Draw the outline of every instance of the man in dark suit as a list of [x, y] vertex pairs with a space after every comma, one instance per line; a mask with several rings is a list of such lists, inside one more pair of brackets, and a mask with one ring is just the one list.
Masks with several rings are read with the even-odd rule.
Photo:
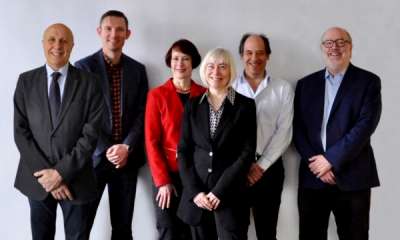
[[76, 66], [98, 75], [107, 107], [107, 112], [104, 116], [102, 129], [96, 150], [93, 156], [94, 165], [100, 193], [97, 199], [93, 204], [90, 216], [90, 226], [93, 223], [100, 200], [106, 184], [108, 185], [112, 234], [111, 239], [132, 239], [132, 233], [131, 229], [135, 198], [138, 168], [144, 163], [144, 112], [146, 97], [148, 89], [148, 83], [145, 68], [142, 64], [123, 54], [122, 50], [125, 42], [129, 37], [131, 32], [128, 28], [128, 20], [122, 12], [111, 10], [102, 15], [97, 31], [102, 41], [102, 49], [95, 53], [77, 62]]
[[87, 225], [88, 203], [96, 197], [95, 177], [91, 162], [91, 156], [95, 148], [104, 105], [98, 84], [93, 75], [77, 69], [68, 63], [73, 44], [73, 36], [71, 30], [63, 24], [55, 24], [50, 26], [45, 30], [42, 41], [46, 60], [46, 65], [24, 73], [20, 75], [14, 95], [14, 135], [16, 144], [20, 153], [20, 159], [15, 182], [15, 187], [28, 197], [31, 211], [32, 239], [54, 239], [57, 204], [61, 206], [63, 213], [66, 239], [89, 239], [89, 229]]
[[301, 158], [299, 174], [299, 182], [298, 203], [300, 219], [300, 240], [326, 240], [330, 213], [334, 213], [339, 239], [366, 240], [368, 237], [371, 187], [380, 186], [373, 151], [370, 143], [370, 139], [378, 124], [381, 112], [381, 87], [380, 78], [372, 73], [354, 66], [350, 62], [352, 50], [352, 40], [350, 34], [342, 28], [334, 27], [327, 30], [322, 37], [321, 48], [326, 68], [302, 79], [297, 83], [295, 98], [294, 133], [294, 141]]

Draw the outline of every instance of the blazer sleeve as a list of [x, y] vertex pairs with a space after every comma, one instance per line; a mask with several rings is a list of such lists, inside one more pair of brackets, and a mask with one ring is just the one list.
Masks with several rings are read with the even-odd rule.
[[145, 142], [147, 154], [148, 161], [154, 183], [156, 187], [159, 187], [171, 183], [171, 180], [168, 171], [167, 160], [163, 152], [161, 139], [163, 133], [160, 108], [157, 97], [155, 92], [149, 92], [147, 99], [145, 115]]
[[294, 109], [293, 132], [293, 140], [296, 148], [301, 157], [301, 160], [308, 161], [308, 159], [316, 154], [307, 136], [306, 127], [303, 121], [303, 115], [302, 117], [303, 112], [301, 107], [302, 105], [301, 101], [303, 97], [302, 94], [302, 82], [303, 81], [299, 80], [296, 87], [294, 101]]
[[242, 142], [242, 149], [239, 155], [234, 163], [227, 168], [226, 168], [214, 187], [211, 191], [214, 194], [220, 199], [224, 199], [224, 196], [232, 192], [232, 188], [238, 187], [234, 184], [237, 179], [245, 179], [250, 166], [252, 162], [254, 162], [255, 157], [257, 128], [255, 101], [251, 101], [249, 104], [245, 104], [244, 110], [239, 117], [244, 119], [239, 123], [244, 125], [239, 128], [243, 130], [240, 135], [240, 139], [235, 140]]
[[148, 81], [146, 71], [144, 66], [142, 66], [139, 76], [140, 79], [139, 84], [137, 87], [139, 96], [138, 95], [137, 108], [137, 113], [133, 123], [129, 132], [123, 141], [124, 144], [127, 144], [130, 148], [135, 149], [139, 142], [143, 143], [144, 121], [145, 110], [146, 100], [148, 89]]
[[88, 80], [92, 82], [91, 85], [90, 83], [88, 100], [90, 100], [89, 105], [88, 116], [82, 128], [81, 137], [78, 139], [76, 144], [69, 153], [65, 154], [64, 156], [54, 167], [60, 174], [66, 183], [70, 183], [81, 171], [87, 164], [91, 164], [91, 157], [96, 145], [103, 114], [104, 114], [104, 100], [97, 80], [94, 75], [90, 76], [94, 78]]
[[327, 150], [324, 155], [330, 162], [336, 172], [340, 172], [341, 168], [346, 162], [350, 161], [356, 157], [369, 141], [378, 124], [382, 110], [381, 93], [381, 82], [379, 77], [375, 76], [370, 80], [366, 91], [364, 100], [356, 123], [346, 135]]
[[187, 193], [188, 193], [189, 199], [193, 199], [197, 194], [201, 192], [205, 192], [205, 188], [195, 170], [194, 165], [193, 157], [194, 151], [194, 143], [192, 135], [191, 118], [192, 105], [193, 103], [189, 101], [185, 106], [184, 113], [182, 121], [182, 128], [181, 133], [180, 142], [178, 146], [178, 165], [180, 177], [181, 177], [183, 186]]
[[38, 145], [34, 138], [32, 133], [27, 115], [25, 104], [24, 93], [24, 77], [20, 74], [14, 95], [14, 139], [20, 154], [21, 163], [28, 166], [32, 174], [37, 171], [44, 169], [50, 168], [51, 166], [47, 158], [43, 152]]

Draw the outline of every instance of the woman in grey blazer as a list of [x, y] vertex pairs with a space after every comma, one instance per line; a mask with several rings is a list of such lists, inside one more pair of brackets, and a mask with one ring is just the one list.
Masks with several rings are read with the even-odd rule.
[[206, 93], [192, 100], [186, 104], [184, 113], [182, 131], [178, 152], [179, 170], [183, 185], [183, 191], [178, 211], [178, 215], [182, 220], [191, 225], [192, 236], [194, 240], [201, 239], [211, 240], [216, 239], [224, 240], [237, 239], [247, 239], [247, 232], [249, 208], [246, 203], [245, 195], [246, 187], [246, 174], [250, 165], [255, 158], [256, 136], [256, 114], [254, 101], [237, 93], [230, 86], [232, 81], [235, 77], [235, 66], [231, 55], [226, 49], [216, 48], [207, 54], [200, 66], [200, 77], [208, 89]]

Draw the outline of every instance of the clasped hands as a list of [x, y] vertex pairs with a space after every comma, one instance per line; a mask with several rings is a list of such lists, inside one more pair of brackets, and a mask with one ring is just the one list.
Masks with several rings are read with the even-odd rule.
[[322, 155], [320, 154], [321, 155], [316, 155], [310, 158], [309, 159], [309, 168], [312, 173], [323, 182], [327, 184], [334, 185], [336, 184], [336, 180], [332, 170], [332, 166], [328, 160]]
[[201, 192], [195, 196], [193, 200], [194, 203], [200, 208], [207, 209], [205, 210], [211, 211], [216, 210], [218, 207], [220, 203], [220, 199], [217, 197], [211, 192], [210, 192], [207, 194], [203, 193], [205, 192]]
[[124, 144], [116, 144], [107, 149], [106, 154], [106, 158], [118, 169], [124, 167], [127, 163], [129, 152], [128, 148], [129, 149], [128, 145]]
[[62, 178], [58, 171], [54, 169], [44, 169], [34, 173], [35, 178], [36, 177], [38, 181], [45, 190], [46, 192], [50, 192], [55, 200], [73, 200], [73, 197], [68, 187], [65, 183], [62, 182]]

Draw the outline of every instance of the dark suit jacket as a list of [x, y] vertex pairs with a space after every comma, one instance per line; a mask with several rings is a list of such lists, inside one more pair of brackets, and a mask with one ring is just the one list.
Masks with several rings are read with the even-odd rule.
[[53, 128], [49, 109], [48, 96], [47, 74], [44, 66], [21, 74], [18, 81], [14, 97], [14, 135], [16, 144], [20, 153], [20, 160], [14, 186], [31, 199], [42, 200], [46, 198], [48, 194], [38, 182], [33, 173], [39, 170], [52, 168], [58, 171], [74, 196], [73, 203], [81, 203], [89, 201], [96, 197], [96, 189], [94, 173], [92, 167], [91, 156], [95, 148], [101, 119], [104, 108], [104, 102], [94, 75], [81, 71], [70, 65], [68, 71], [58, 122]]
[[[123, 143], [130, 147], [130, 152], [127, 165], [123, 168], [135, 170], [145, 162], [144, 155], [144, 114], [148, 84], [147, 77], [144, 65], [123, 54], [121, 58], [122, 64], [121, 101], [122, 99], [122, 133]], [[108, 78], [105, 62], [102, 50], [100, 50], [94, 54], [80, 60], [75, 63], [76, 67], [89, 71], [98, 75], [107, 107], [107, 111], [103, 118], [103, 126], [101, 130], [101, 135], [98, 142], [95, 153], [93, 155], [94, 165], [97, 166], [100, 161], [106, 161], [105, 156], [106, 150], [114, 144], [112, 141], [112, 106], [110, 90], [110, 81]]]
[[313, 155], [323, 154], [332, 165], [338, 188], [347, 191], [351, 191], [371, 188], [379, 185], [379, 181], [373, 152], [370, 142], [370, 138], [377, 126], [381, 113], [381, 85], [379, 77], [372, 73], [354, 66], [350, 64], [345, 74], [334, 101], [327, 124], [326, 151], [323, 150], [320, 134], [322, 125], [324, 103], [325, 81], [325, 69], [312, 74], [300, 80], [297, 85], [294, 105], [295, 109], [294, 120], [294, 142], [301, 157], [299, 177], [300, 187], [317, 189], [327, 187], [324, 183], [315, 177], [308, 167], [308, 159]]
[[186, 104], [182, 124], [182, 131], [180, 143], [178, 147], [178, 157], [179, 171], [183, 186], [183, 194], [179, 205], [178, 216], [187, 223], [191, 225], [197, 225], [201, 220], [203, 209], [197, 207], [193, 202], [193, 198], [200, 192], [208, 193], [212, 192], [221, 200], [221, 204], [214, 213], [219, 214], [225, 227], [232, 229], [239, 226], [240, 222], [246, 221], [246, 216], [240, 215], [247, 210], [244, 193], [246, 186], [246, 177], [251, 163], [255, 161], [256, 135], [256, 115], [255, 104], [253, 100], [236, 93], [234, 105], [227, 101], [225, 102], [224, 111], [216, 131], [214, 141], [210, 138], [209, 115], [209, 104], [206, 98], [202, 96], [195, 98]]

